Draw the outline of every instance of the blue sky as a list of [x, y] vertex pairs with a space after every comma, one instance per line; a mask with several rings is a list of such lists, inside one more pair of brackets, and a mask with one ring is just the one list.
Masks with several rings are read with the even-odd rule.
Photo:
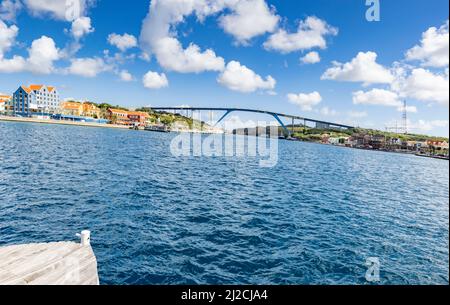
[[[258, 0], [171, 0], [147, 1], [68, 0], [67, 4], [60, 0], [2, 0], [0, 6], [0, 93], [11, 93], [21, 84], [41, 83], [57, 86], [63, 98], [87, 99], [132, 107], [149, 105], [160, 106], [233, 106], [269, 110], [355, 125], [381, 129], [401, 121], [401, 102], [407, 100], [410, 132], [448, 136], [448, 47], [448, 0], [417, 1], [403, 0], [380, 0], [380, 22], [367, 22], [365, 0], [306, 0], [290, 1]], [[246, 114], [231, 118], [236, 121], [254, 121], [271, 119]], [[79, 14], [67, 14], [74, 6], [74, 2], [80, 6]]]

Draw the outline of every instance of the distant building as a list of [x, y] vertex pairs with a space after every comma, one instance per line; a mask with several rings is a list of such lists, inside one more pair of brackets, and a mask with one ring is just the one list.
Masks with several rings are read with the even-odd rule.
[[90, 102], [84, 102], [82, 106], [82, 112], [83, 116], [91, 117], [96, 118], [100, 118], [101, 114], [101, 111], [99, 107], [98, 107], [94, 104]]
[[449, 154], [449, 143], [445, 141], [427, 141], [427, 143], [429, 150], [432, 154], [440, 155], [444, 155], [448, 156]]
[[83, 104], [79, 102], [71, 101], [65, 101], [67, 102], [62, 102], [60, 105], [60, 110], [61, 114], [75, 116], [81, 116], [83, 113]]
[[380, 149], [385, 147], [386, 145], [386, 137], [383, 135], [372, 135], [369, 144], [373, 149]]
[[4, 113], [8, 110], [9, 104], [12, 98], [12, 96], [4, 95], [0, 95], [0, 113]]
[[36, 94], [36, 99], [37, 105], [39, 112], [47, 112], [52, 113], [56, 112], [59, 106], [59, 93], [55, 87], [43, 85], [30, 85], [30, 89]]
[[59, 94], [56, 88], [54, 87], [42, 85], [30, 85], [29, 87], [23, 86], [19, 87], [13, 95], [11, 109], [14, 114], [25, 116], [30, 116], [34, 114], [41, 113], [54, 113], [58, 110], [59, 98]]
[[132, 122], [129, 120], [128, 115], [128, 111], [123, 110], [119, 109], [110, 108], [109, 110], [108, 108], [107, 118], [112, 124], [125, 125], [132, 125]]
[[149, 118], [150, 117], [148, 113], [144, 112], [128, 112], [127, 115], [128, 119], [132, 125], [145, 126], [147, 123], [147, 121]]
[[32, 112], [37, 112], [38, 108], [37, 109], [36, 94], [29, 88], [24, 86], [20, 86], [13, 95], [11, 112], [16, 115], [26, 116], [30, 116]]

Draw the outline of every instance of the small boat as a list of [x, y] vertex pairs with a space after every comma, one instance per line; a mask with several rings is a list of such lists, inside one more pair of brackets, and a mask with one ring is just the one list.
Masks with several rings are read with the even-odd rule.
[[143, 129], [146, 131], [158, 132], [162, 132], [166, 133], [170, 132], [169, 128], [168, 128], [165, 126], [151, 125], [153, 126], [147, 126]]

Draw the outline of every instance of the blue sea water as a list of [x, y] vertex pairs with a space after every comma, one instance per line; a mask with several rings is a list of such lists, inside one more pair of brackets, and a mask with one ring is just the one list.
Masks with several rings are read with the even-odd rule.
[[92, 230], [92, 244], [98, 260], [101, 284], [366, 284], [366, 259], [370, 257], [380, 258], [380, 284], [449, 284], [449, 162], [399, 154], [357, 150], [298, 142], [279, 141], [279, 164], [273, 168], [261, 168], [254, 157], [173, 157], [168, 147], [174, 135], [134, 131], [20, 123], [0, 123], [0, 246], [33, 242], [76, 240], [75, 233], [85, 229]]

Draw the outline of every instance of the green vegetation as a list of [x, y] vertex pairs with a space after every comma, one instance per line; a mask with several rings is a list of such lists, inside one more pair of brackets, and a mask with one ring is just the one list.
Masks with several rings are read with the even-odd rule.
[[[387, 139], [399, 139], [402, 141], [414, 141], [421, 142], [429, 140], [438, 141], [447, 141], [448, 143], [448, 138], [431, 136], [418, 134], [401, 134], [390, 132], [370, 129], [358, 128], [345, 130], [329, 129], [322, 129], [306, 127], [295, 127], [292, 137], [299, 139], [303, 141], [309, 141], [313, 142], [320, 141], [324, 135], [328, 135], [333, 138], [345, 138], [357, 135], [364, 135], [385, 137]], [[291, 126], [287, 128], [291, 131]], [[283, 131], [280, 127], [281, 134]]]
[[205, 123], [189, 118], [177, 113], [159, 112], [154, 112], [151, 108], [145, 107], [136, 109], [136, 111], [149, 113], [150, 117], [150, 121], [153, 123], [159, 122], [167, 126], [171, 126], [175, 123], [186, 126], [190, 129], [200, 129], [201, 124]]

